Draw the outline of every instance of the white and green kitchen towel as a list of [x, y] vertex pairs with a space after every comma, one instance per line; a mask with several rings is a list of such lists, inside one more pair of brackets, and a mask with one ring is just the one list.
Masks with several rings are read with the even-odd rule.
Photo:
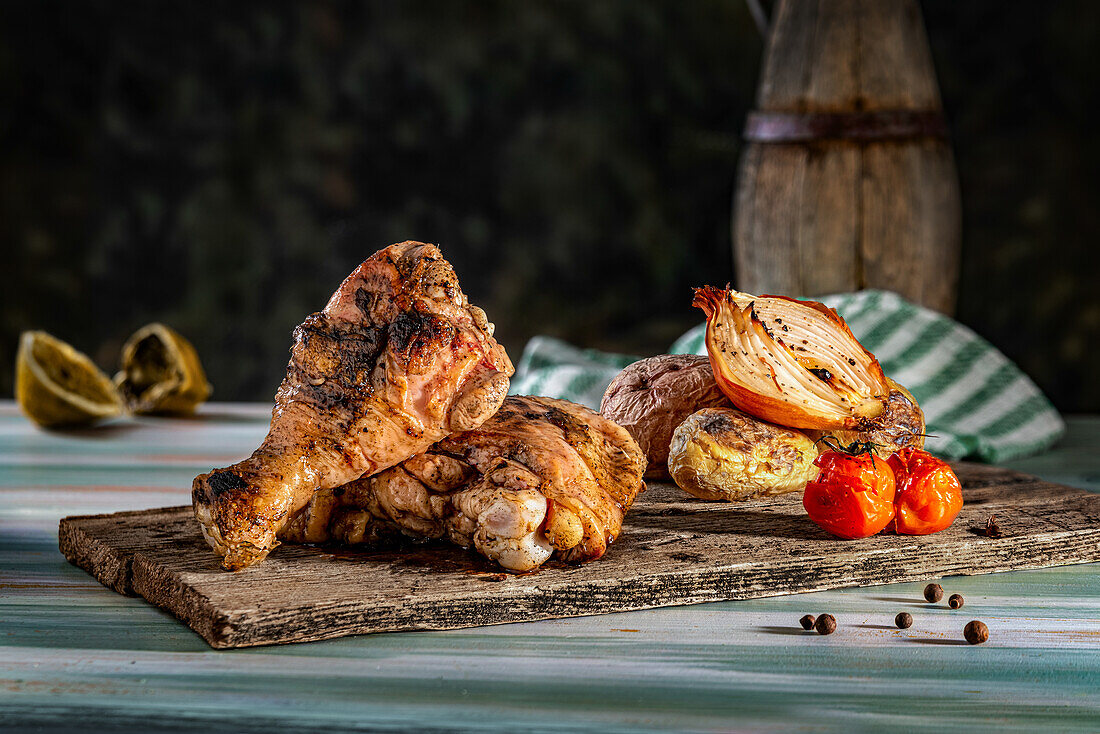
[[[972, 330], [946, 316], [914, 304], [891, 292], [869, 290], [821, 298], [844, 318], [860, 342], [878, 358], [886, 374], [909, 389], [924, 410], [929, 435], [925, 448], [947, 458], [974, 458], [995, 463], [1048, 449], [1065, 431], [1064, 421], [1043, 393], [1015, 364]], [[510, 392], [563, 398], [598, 409], [603, 392], [617, 372], [640, 357], [579, 349], [557, 339], [541, 336], [530, 339], [519, 362]], [[705, 354], [703, 323], [676, 340], [668, 353]]]

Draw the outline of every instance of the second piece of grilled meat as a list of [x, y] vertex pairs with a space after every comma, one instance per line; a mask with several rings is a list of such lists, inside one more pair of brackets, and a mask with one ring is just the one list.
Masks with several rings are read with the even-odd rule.
[[286, 527], [281, 535], [287, 542], [306, 543], [374, 544], [399, 534], [416, 538], [443, 539], [471, 547], [511, 571], [527, 571], [540, 565], [556, 552], [565, 561], [580, 562], [601, 557], [622, 528], [623, 516], [643, 487], [646, 457], [625, 429], [583, 406], [547, 397], [508, 397], [499, 411], [479, 428], [442, 439], [427, 452], [380, 473], [318, 494]]

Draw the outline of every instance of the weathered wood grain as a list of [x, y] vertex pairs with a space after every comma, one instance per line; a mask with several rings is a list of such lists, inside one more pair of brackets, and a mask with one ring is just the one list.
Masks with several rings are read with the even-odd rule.
[[[748, 292], [810, 296], [872, 288], [896, 291], [912, 301], [952, 314], [956, 299], [961, 233], [961, 205], [951, 145], [939, 135], [875, 139], [835, 138], [823, 133], [809, 140], [748, 140], [739, 166], [732, 224], [737, 286]], [[776, 5], [757, 95], [758, 114], [859, 116], [870, 113], [916, 112], [936, 116], [942, 105], [919, 5], [915, 0], [780, 0]]]
[[[652, 485], [627, 516], [624, 533], [602, 560], [578, 567], [552, 563], [529, 575], [504, 575], [480, 557], [451, 546], [430, 544], [383, 552], [284, 546], [258, 566], [236, 574], [223, 571], [202, 539], [187, 507], [62, 519], [59, 544], [67, 558], [119, 592], [137, 594], [177, 615], [216, 648], [315, 640], [369, 632], [456, 628], [786, 594], [817, 590], [1100, 561], [1100, 495], [1050, 484], [1025, 475], [976, 465], [959, 464], [967, 504], [951, 529], [925, 538], [885, 534], [857, 542], [833, 539], [806, 519], [798, 495], [736, 505], [697, 501], [668, 484]], [[1004, 537], [990, 540], [977, 532], [995, 512]]]
[[[59, 528], [59, 545], [70, 562], [86, 570], [105, 586], [125, 595], [135, 595], [132, 584], [132, 561], [135, 553], [159, 547], [172, 538], [189, 532], [184, 511], [190, 511], [190, 507], [173, 507], [164, 509], [120, 512], [105, 515], [81, 516], [62, 519]], [[134, 527], [141, 527], [141, 532], [132, 532]], [[173, 525], [172, 531], [167, 530], [169, 524]]]

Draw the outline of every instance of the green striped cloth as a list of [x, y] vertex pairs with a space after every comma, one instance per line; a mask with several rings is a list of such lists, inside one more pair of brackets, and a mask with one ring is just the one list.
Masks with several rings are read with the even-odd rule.
[[[909, 389], [924, 410], [930, 436], [926, 445], [929, 450], [948, 458], [974, 458], [995, 463], [1048, 449], [1066, 430], [1060, 415], [1039, 389], [1014, 363], [970, 329], [943, 315], [914, 304], [891, 292], [870, 290], [822, 298], [825, 303], [838, 311], [863, 345], [877, 356], [886, 374]], [[603, 392], [617, 372], [640, 357], [579, 349], [555, 338], [540, 336], [531, 339], [524, 351], [511, 386], [511, 394], [533, 394], [564, 398], [598, 409]], [[671, 346], [669, 353], [705, 354], [703, 323], [686, 333]]]

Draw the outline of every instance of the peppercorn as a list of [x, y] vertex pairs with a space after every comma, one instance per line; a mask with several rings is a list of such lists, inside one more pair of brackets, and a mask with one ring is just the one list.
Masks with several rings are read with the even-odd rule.
[[924, 597], [928, 602], [933, 603], [940, 601], [943, 597], [943, 588], [938, 584], [928, 584], [924, 590]]
[[912, 615], [906, 612], [899, 612], [895, 618], [895, 625], [900, 629], [906, 629], [912, 626], [913, 620]]
[[836, 620], [831, 614], [823, 614], [817, 618], [814, 627], [817, 632], [822, 635], [828, 635], [833, 633], [836, 629]]
[[805, 630], [810, 630], [814, 628], [816, 620], [814, 616], [807, 614], [799, 620], [801, 627]]
[[953, 609], [957, 609], [963, 606], [964, 602], [964, 598], [959, 594], [953, 594], [948, 598], [948, 603], [949, 607]]
[[964, 636], [967, 642], [972, 645], [980, 644], [986, 642], [989, 638], [989, 631], [987, 626], [981, 621], [974, 620], [968, 623], [964, 629]]

